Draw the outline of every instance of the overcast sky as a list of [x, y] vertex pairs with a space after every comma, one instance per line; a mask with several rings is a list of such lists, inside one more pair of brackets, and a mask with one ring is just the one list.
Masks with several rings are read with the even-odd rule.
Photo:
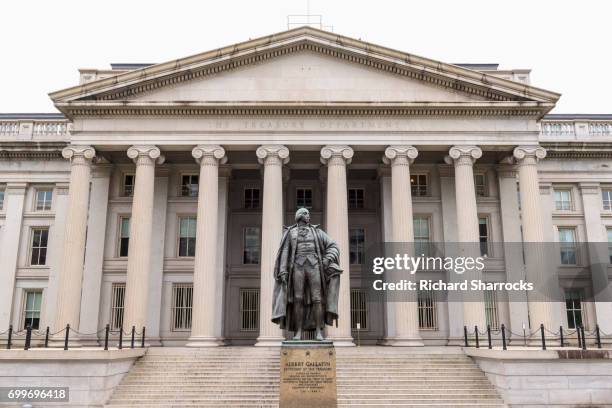
[[[564, 94], [553, 113], [612, 113], [612, 82], [609, 78], [612, 68], [612, 0], [513, 0], [509, 1], [481, 0], [371, 0], [310, 0], [310, 14], [322, 14], [325, 24], [332, 25], [334, 32], [426, 57], [452, 63], [499, 63], [501, 68], [532, 68], [532, 85]], [[0, 0], [0, 112], [51, 112], [55, 110], [46, 93], [78, 84], [78, 68], [108, 68], [111, 62], [163, 62], [253, 38], [285, 30], [288, 14], [306, 13], [307, 0], [235, 0], [207, 1], [107, 0], [99, 1], [73, 0]]]

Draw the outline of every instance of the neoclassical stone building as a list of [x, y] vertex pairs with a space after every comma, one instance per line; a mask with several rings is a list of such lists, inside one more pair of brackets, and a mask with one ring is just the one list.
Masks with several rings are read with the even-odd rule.
[[[57, 331], [69, 323], [83, 345], [97, 342], [106, 323], [114, 330], [145, 326], [150, 343], [168, 345], [277, 344], [284, 334], [270, 322], [273, 265], [283, 225], [291, 225], [296, 208], [309, 207], [315, 224], [320, 222], [341, 247], [342, 287], [339, 304], [341, 319], [327, 334], [339, 345], [352, 343], [358, 327], [361, 341], [394, 345], [445, 344], [462, 336], [464, 325], [504, 324], [515, 331], [542, 323], [551, 328], [599, 325], [605, 332], [612, 333], [612, 305], [609, 300], [589, 301], [594, 291], [610, 295], [608, 268], [596, 273], [588, 267], [599, 254], [572, 252], [579, 242], [610, 242], [612, 231], [612, 115], [547, 115], [561, 95], [529, 85], [529, 70], [499, 70], [495, 64], [448, 64], [311, 28], [300, 28], [160, 64], [114, 64], [111, 70], [81, 69], [79, 85], [49, 94], [61, 114], [0, 114], [0, 332], [12, 324], [19, 331], [28, 324]], [[394, 241], [439, 242], [478, 242], [488, 257], [482, 279], [495, 282], [527, 274], [538, 265], [536, 259], [511, 257], [492, 243], [562, 242], [565, 249], [554, 272], [567, 302], [506, 302], [502, 293], [487, 293], [482, 301], [449, 307], [430, 293], [419, 293], [414, 303], [371, 303], [359, 284], [368, 245]]]

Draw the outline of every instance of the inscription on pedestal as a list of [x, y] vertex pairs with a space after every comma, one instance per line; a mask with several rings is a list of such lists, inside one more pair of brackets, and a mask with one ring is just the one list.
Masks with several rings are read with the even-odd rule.
[[335, 350], [331, 341], [320, 342], [316, 341], [289, 341], [283, 343], [281, 348], [280, 379], [280, 389], [279, 408], [337, 408], [336, 377], [336, 361]]

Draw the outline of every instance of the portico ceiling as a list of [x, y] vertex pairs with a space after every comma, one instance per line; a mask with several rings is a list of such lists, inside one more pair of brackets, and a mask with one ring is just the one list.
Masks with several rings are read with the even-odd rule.
[[[109, 115], [321, 115], [327, 114], [340, 115], [504, 115], [541, 116], [553, 108], [560, 95], [556, 93], [458, 66], [437, 61], [309, 27], [302, 27], [176, 60], [150, 66], [51, 93], [50, 96], [58, 109], [68, 116]], [[277, 101], [265, 100], [215, 100], [194, 98], [186, 100], [158, 100], [146, 97], [162, 90], [205, 79], [213, 80], [224, 73], [233, 72], [242, 68], [274, 63], [284, 57], [301, 53], [309, 53], [324, 56], [349, 66], [360, 66], [393, 78], [447, 91], [457, 96], [446, 101], [438, 99], [424, 100], [334, 100], [301, 99]]]

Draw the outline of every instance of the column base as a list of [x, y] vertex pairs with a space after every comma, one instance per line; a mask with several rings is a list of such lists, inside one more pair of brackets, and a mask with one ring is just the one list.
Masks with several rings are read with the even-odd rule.
[[[48, 343], [48, 347], [51, 348], [61, 348], [63, 349], [65, 345], [65, 340], [63, 336], [61, 338], [57, 337], [52, 337], [52, 335], [49, 339]], [[68, 349], [76, 348], [80, 348], [84, 346], [83, 345], [79, 338], [69, 338], [68, 345]], [[14, 348], [14, 343], [13, 346]]]
[[188, 341], [185, 346], [188, 347], [200, 348], [201, 347], [218, 347], [224, 344], [220, 339], [216, 337], [197, 336], [189, 337]]
[[334, 347], [354, 347], [356, 346], [352, 337], [335, 337], [337, 338], [331, 337], [327, 337], [326, 340], [329, 340], [333, 342]]
[[280, 347], [282, 342], [282, 341], [286, 340], [282, 337], [263, 337], [261, 336], [257, 338], [257, 342], [255, 344], [256, 347]]
[[420, 337], [395, 337], [386, 339], [388, 345], [395, 347], [423, 347], [424, 343]]

